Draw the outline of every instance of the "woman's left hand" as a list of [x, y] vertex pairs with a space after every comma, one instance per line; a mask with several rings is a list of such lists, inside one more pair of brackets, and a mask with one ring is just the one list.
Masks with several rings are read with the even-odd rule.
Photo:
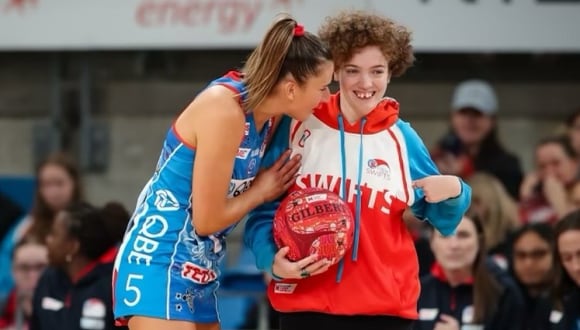
[[461, 184], [460, 180], [457, 176], [449, 175], [433, 175], [417, 180], [413, 182], [413, 187], [418, 188], [423, 190], [426, 201], [430, 203], [437, 203], [452, 198], [457, 197], [461, 192]]

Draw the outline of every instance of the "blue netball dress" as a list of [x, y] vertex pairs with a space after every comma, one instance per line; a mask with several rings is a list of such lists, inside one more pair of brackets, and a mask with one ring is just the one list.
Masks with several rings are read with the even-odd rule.
[[[185, 144], [173, 127], [167, 133], [155, 172], [140, 194], [135, 210], [116, 259], [113, 280], [115, 316], [121, 325], [129, 317], [134, 315], [165, 319], [207, 323], [220, 321], [217, 311], [216, 292], [218, 287], [219, 264], [225, 253], [226, 244], [225, 239], [235, 225], [209, 236], [197, 236], [193, 227], [191, 202], [192, 192], [192, 172], [196, 154], [195, 149]], [[228, 197], [235, 197], [249, 188], [258, 171], [268, 138], [272, 129], [272, 121], [268, 122], [259, 133], [256, 128], [251, 113], [246, 115], [245, 132], [238, 150], [228, 192]], [[243, 97], [247, 94], [239, 73], [231, 72], [212, 82], [209, 86], [219, 84], [231, 89]]]

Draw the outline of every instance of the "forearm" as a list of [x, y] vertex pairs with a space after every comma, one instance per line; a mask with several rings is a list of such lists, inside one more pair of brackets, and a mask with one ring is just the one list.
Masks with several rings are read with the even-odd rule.
[[441, 234], [446, 235], [452, 234], [470, 205], [471, 197], [471, 188], [460, 179], [461, 187], [461, 193], [457, 196], [438, 203], [428, 203], [423, 200], [423, 197], [420, 193], [415, 196], [419, 199], [412, 207], [413, 212], [418, 218], [429, 221]]
[[236, 223], [246, 216], [251, 211], [260, 205], [264, 203], [264, 198], [260, 192], [251, 188], [235, 197], [226, 199], [223, 207], [208, 213], [207, 215], [194, 213], [193, 218], [194, 226], [198, 235], [206, 236], [221, 231]]
[[244, 242], [247, 247], [251, 249], [255, 257], [257, 268], [272, 275], [272, 265], [274, 260], [274, 256], [277, 251], [277, 247], [273, 239], [273, 223], [272, 221], [277, 203], [266, 203], [250, 213], [246, 223], [244, 235]]

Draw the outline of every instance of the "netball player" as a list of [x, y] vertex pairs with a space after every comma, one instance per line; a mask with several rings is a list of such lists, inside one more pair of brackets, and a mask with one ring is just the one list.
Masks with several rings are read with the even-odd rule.
[[218, 286], [219, 264], [225, 253], [225, 238], [235, 224], [254, 208], [281, 195], [292, 182], [299, 165], [299, 156], [287, 161], [291, 153], [285, 152], [271, 168], [258, 174], [265, 148], [276, 124], [274, 118], [284, 114], [300, 120], [306, 119], [316, 105], [327, 97], [333, 69], [330, 52], [316, 36], [308, 32], [291, 17], [283, 16], [270, 27], [262, 41], [249, 57], [241, 72], [232, 72], [211, 82], [178, 117], [167, 133], [156, 170], [138, 198], [137, 206], [117, 257], [114, 275], [114, 310], [118, 323], [127, 323], [131, 330], [169, 329], [180, 330], [219, 329], [216, 296]]

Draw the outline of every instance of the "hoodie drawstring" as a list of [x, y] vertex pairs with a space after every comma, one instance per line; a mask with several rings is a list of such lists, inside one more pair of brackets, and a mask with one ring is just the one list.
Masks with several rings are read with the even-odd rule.
[[[363, 166], [364, 165], [363, 160], [364, 156], [363, 149], [363, 137], [364, 127], [366, 123], [366, 118], [363, 117], [360, 122], [359, 141], [359, 152], [358, 159], [357, 180], [356, 189], [355, 216], [354, 233], [353, 248], [351, 256], [352, 261], [357, 261], [360, 233], [360, 220], [362, 209], [362, 197], [361, 186]], [[344, 201], [348, 200], [346, 173], [346, 156], [344, 121], [343, 115], [339, 113], [338, 122], [340, 134], [341, 164], [341, 183], [340, 196]], [[344, 258], [339, 261], [336, 279], [336, 283], [341, 281], [344, 266]]]

